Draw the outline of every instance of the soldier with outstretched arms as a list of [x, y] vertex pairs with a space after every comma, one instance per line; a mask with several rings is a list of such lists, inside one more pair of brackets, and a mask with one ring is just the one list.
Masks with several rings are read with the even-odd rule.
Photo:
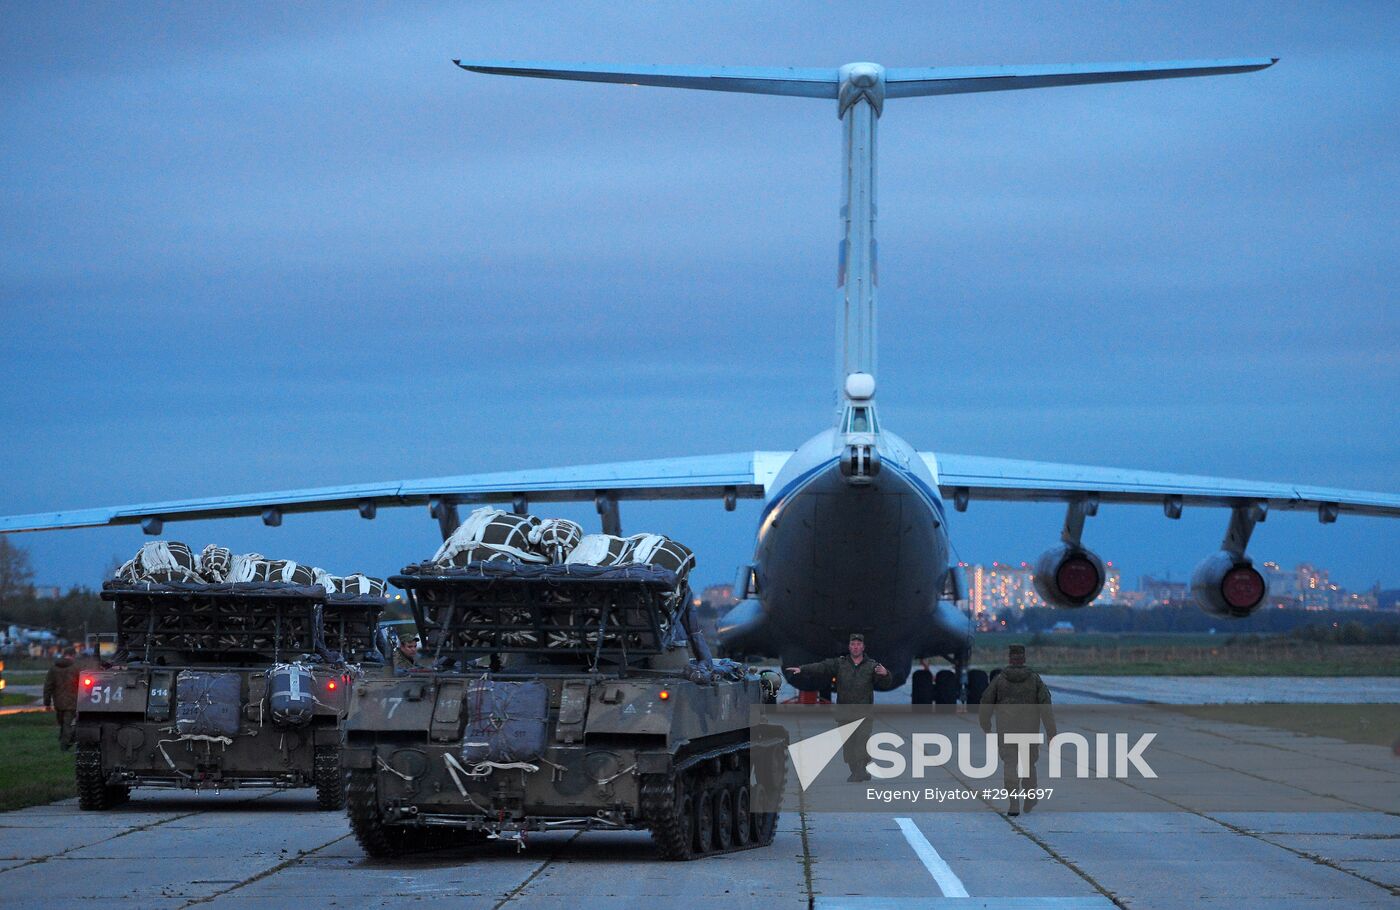
[[[787, 672], [794, 676], [800, 675], [811, 681], [835, 678], [835, 688], [838, 704], [844, 706], [873, 704], [874, 691], [886, 691], [894, 688], [894, 679], [882, 664], [866, 656], [864, 635], [853, 632], [848, 640], [848, 654], [799, 666], [787, 667]], [[850, 769], [849, 782], [870, 780], [871, 776], [866, 769], [869, 759], [866, 747], [872, 724], [868, 711], [843, 711], [837, 708], [837, 723], [851, 722], [860, 717], [862, 724], [843, 746], [843, 759]]]

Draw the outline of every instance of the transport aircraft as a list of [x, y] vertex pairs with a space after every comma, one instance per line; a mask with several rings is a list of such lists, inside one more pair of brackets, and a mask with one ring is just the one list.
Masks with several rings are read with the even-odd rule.
[[[476, 73], [804, 97], [833, 100], [845, 134], [839, 268], [841, 344], [836, 363], [837, 408], [833, 423], [793, 451], [755, 451], [303, 489], [0, 518], [0, 532], [137, 524], [153, 536], [171, 521], [253, 516], [274, 527], [288, 514], [346, 509], [372, 520], [382, 506], [426, 506], [445, 537], [459, 525], [459, 505], [505, 502], [522, 515], [532, 503], [593, 501], [605, 533], [621, 534], [620, 502], [632, 500], [719, 500], [730, 511], [740, 498], [764, 500], [752, 562], [740, 569], [735, 592], [741, 601], [720, 620], [720, 640], [731, 652], [777, 656], [788, 667], [841, 651], [848, 633], [859, 631], [899, 683], [907, 678], [916, 659], [945, 658], [951, 667], [915, 680], [915, 701], [976, 701], [987, 675], [968, 671], [972, 628], [956, 603], [965, 596], [961, 573], [950, 561], [947, 506], [961, 512], [974, 500], [1061, 502], [1067, 508], [1059, 542], [1039, 558], [1033, 578], [1043, 600], [1058, 607], [1085, 606], [1099, 595], [1105, 579], [1105, 564], [1081, 542], [1084, 524], [1105, 503], [1156, 506], [1173, 520], [1187, 507], [1219, 507], [1229, 522], [1219, 550], [1205, 558], [1193, 572], [1192, 590], [1202, 609], [1226, 617], [1247, 617], [1265, 601], [1266, 585], [1246, 551], [1253, 530], [1271, 511], [1310, 510], [1326, 525], [1344, 514], [1400, 517], [1400, 495], [1307, 486], [920, 451], [883, 425], [876, 407], [876, 133], [886, 102], [912, 97], [1253, 72], [1273, 65], [1276, 57], [1176, 62], [973, 67], [887, 68], [869, 62], [826, 68], [571, 65], [458, 60], [457, 66]], [[812, 680], [791, 680], [809, 690]]]

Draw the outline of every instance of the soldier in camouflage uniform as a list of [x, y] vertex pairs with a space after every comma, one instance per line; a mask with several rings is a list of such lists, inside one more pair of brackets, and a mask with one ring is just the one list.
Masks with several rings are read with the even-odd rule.
[[63, 651], [48, 670], [43, 687], [43, 703], [45, 708], [53, 708], [59, 729], [58, 734], [61, 750], [66, 751], [71, 749], [74, 741], [79, 669], [76, 664], [74, 650], [70, 648]]
[[[893, 678], [882, 664], [865, 656], [864, 635], [854, 632], [849, 639], [847, 655], [793, 667], [786, 667], [788, 674], [805, 676], [809, 680], [826, 680], [834, 677], [838, 704], [844, 706], [873, 704], [874, 691], [886, 691], [895, 687]], [[871, 732], [872, 722], [869, 712], [862, 709], [842, 711], [839, 707], [835, 712], [838, 725], [861, 719], [861, 725], [843, 746], [843, 759], [850, 770], [848, 781], [866, 781], [872, 779], [866, 768], [868, 761], [867, 741]]]
[[[984, 732], [991, 733], [994, 716], [997, 734], [1038, 734], [1044, 725], [1047, 744], [1056, 734], [1056, 726], [1049, 689], [1035, 671], [1026, 666], [1025, 646], [1017, 644], [1009, 647], [1009, 664], [991, 683], [983, 694], [979, 709], [979, 720]], [[1033, 789], [1037, 787], [1036, 764], [1040, 751], [1037, 745], [1029, 745], [1029, 775], [1023, 779], [1018, 776], [1017, 745], [1002, 743], [999, 747], [999, 756], [1003, 766], [1005, 786], [1009, 793], [1022, 789]], [[1017, 816], [1020, 812], [1020, 802], [1014, 795], [1009, 798], [1008, 816]], [[1036, 801], [1028, 796], [1024, 802], [1025, 811], [1030, 812]]]
[[423, 666], [420, 661], [418, 652], [419, 646], [419, 640], [417, 634], [412, 634], [401, 637], [398, 647], [394, 649], [391, 658], [391, 664], [392, 670], [408, 669]]

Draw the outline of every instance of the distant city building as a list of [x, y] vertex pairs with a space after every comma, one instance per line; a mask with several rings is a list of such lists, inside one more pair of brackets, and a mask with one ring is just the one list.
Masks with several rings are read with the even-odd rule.
[[1156, 578], [1152, 576], [1142, 576], [1139, 581], [1140, 595], [1140, 605], [1147, 608], [1180, 606], [1192, 602], [1188, 583]]
[[[995, 562], [988, 566], [978, 565], [964, 566], [968, 578], [969, 598], [974, 616], [981, 617], [985, 612], [998, 613], [1008, 610], [1022, 611], [1026, 609], [1047, 606], [1034, 589], [1034, 574], [1030, 564], [1024, 562], [1017, 564]], [[1104, 588], [1091, 605], [1100, 605], [1120, 602], [1121, 590], [1121, 574], [1107, 562]]]
[[1268, 605], [1275, 608], [1300, 609], [1316, 611], [1353, 609], [1372, 610], [1378, 608], [1378, 591], [1351, 593], [1331, 581], [1329, 573], [1308, 563], [1300, 563], [1292, 570], [1285, 570], [1278, 563], [1266, 562], [1259, 567], [1268, 587]]
[[1119, 602], [1124, 605], [1134, 609], [1142, 609], [1151, 606], [1143, 592], [1138, 590], [1124, 589], [1119, 592]]
[[[1331, 581], [1328, 571], [1303, 562], [1290, 571], [1273, 562], [1256, 564], [1267, 583], [1266, 606], [1272, 608], [1314, 610], [1400, 610], [1400, 591], [1380, 591], [1378, 586], [1370, 591], [1350, 592]], [[968, 596], [974, 616], [980, 617], [1046, 606], [1033, 587], [1034, 574], [1030, 563], [993, 563], [989, 565], [963, 565], [968, 582]], [[1118, 604], [1138, 609], [1182, 606], [1194, 603], [1189, 583], [1146, 575], [1139, 578], [1138, 591], [1122, 588], [1120, 572], [1109, 562], [1104, 588], [1092, 605]]]

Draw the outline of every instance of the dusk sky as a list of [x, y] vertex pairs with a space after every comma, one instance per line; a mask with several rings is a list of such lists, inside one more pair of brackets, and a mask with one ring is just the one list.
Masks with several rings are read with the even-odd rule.
[[[880, 132], [880, 405], [883, 424], [921, 449], [1399, 491], [1400, 470], [1400, 4], [997, 4], [376, 5], [8, 4], [0, 40], [0, 514], [320, 485], [754, 449], [792, 449], [832, 421], [841, 135], [833, 101], [496, 78], [458, 71], [451, 58], [834, 67], [858, 59], [900, 67], [1280, 56], [1276, 67], [1248, 75], [890, 101]], [[168, 524], [164, 537], [383, 576], [433, 553], [438, 528], [423, 508], [290, 517], [275, 530], [254, 519]], [[1256, 531], [1250, 554], [1285, 564], [1314, 561], [1347, 588], [1400, 587], [1400, 522], [1278, 512]], [[1105, 505], [1084, 536], [1134, 587], [1139, 574], [1185, 575], [1220, 543], [1228, 513], [1196, 508], [1172, 523], [1158, 509]], [[728, 581], [750, 554], [759, 505], [725, 513], [718, 503], [623, 505], [624, 533], [659, 530], [698, 550], [697, 582]], [[1057, 540], [1061, 507], [978, 504], [950, 519], [957, 555], [970, 562], [1030, 560]], [[126, 527], [19, 535], [42, 583], [99, 585], [103, 568], [148, 539]], [[540, 509], [598, 526], [591, 508]]]

